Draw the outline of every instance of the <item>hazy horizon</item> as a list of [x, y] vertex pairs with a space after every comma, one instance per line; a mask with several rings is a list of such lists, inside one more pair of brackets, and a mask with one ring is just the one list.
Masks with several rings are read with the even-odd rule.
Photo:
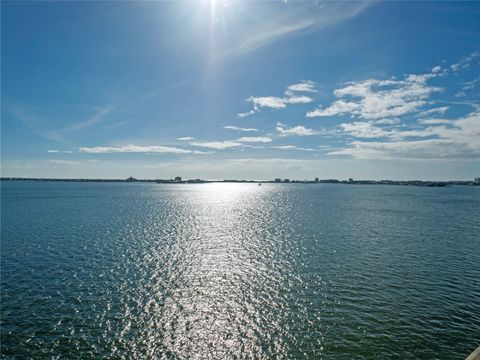
[[2, 176], [3, 179], [47, 180], [86, 180], [116, 180], [124, 181], [132, 178], [136, 181], [174, 180], [178, 176], [182, 178], [182, 181], [199, 180], [210, 182], [229, 182], [233, 181], [260, 182], [273, 182], [277, 179], [283, 180], [287, 179], [293, 181], [308, 181], [313, 182], [316, 178], [320, 181], [336, 180], [341, 181], [347, 181], [351, 179], [355, 181], [408, 181], [431, 181], [435, 182], [462, 181], [471, 181], [476, 179], [478, 177], [470, 178], [448, 178], [443, 179], [429, 178], [406, 178], [402, 179], [381, 177], [379, 178], [357, 178], [347, 177], [343, 178], [325, 177], [305, 178], [299, 177], [289, 177], [277, 176], [273, 178], [240, 178], [230, 177], [208, 178], [199, 176], [195, 177], [187, 177], [177, 174], [178, 175], [163, 177], [147, 177], [143, 178], [132, 175], [127, 177], [75, 177], [71, 176], [65, 177], [52, 177], [30, 176], [26, 177], [16, 176]]

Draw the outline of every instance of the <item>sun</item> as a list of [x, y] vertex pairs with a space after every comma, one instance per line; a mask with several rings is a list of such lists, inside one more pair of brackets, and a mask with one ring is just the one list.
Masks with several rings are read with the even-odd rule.
[[210, 11], [211, 19], [215, 19], [216, 15], [216, 11], [219, 4], [220, 0], [209, 0], [210, 7]]

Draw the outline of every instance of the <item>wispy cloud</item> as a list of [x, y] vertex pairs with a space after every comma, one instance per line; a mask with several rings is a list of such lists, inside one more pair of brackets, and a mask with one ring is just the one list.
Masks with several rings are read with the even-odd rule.
[[255, 114], [255, 111], [254, 110], [250, 110], [250, 111], [242, 113], [237, 114], [238, 119], [239, 118], [242, 118]]
[[314, 82], [310, 80], [306, 80], [299, 83], [293, 84], [289, 86], [288, 87], [286, 91], [287, 94], [291, 94], [293, 92], [310, 92], [314, 93], [319, 91], [315, 89], [315, 82]]
[[264, 46], [277, 39], [283, 36], [312, 26], [315, 22], [310, 19], [302, 19], [295, 23], [289, 24], [271, 24], [271, 27], [267, 27], [262, 31], [255, 34], [253, 33], [241, 43], [237, 45], [216, 54], [211, 60], [216, 61], [226, 57], [229, 57], [242, 55]]
[[245, 128], [229, 125], [226, 126], [224, 126], [225, 129], [237, 131], [246, 132], [256, 132], [259, 130], [255, 128]]
[[312, 129], [308, 128], [305, 127], [301, 125], [289, 128], [288, 129], [285, 125], [281, 123], [277, 123], [276, 129], [280, 136], [287, 136], [291, 135], [296, 136], [309, 136], [318, 134], [318, 132]]
[[315, 151], [315, 149], [310, 148], [306, 148], [300, 147], [293, 145], [280, 145], [278, 146], [271, 146], [270, 148], [274, 149], [285, 150], [290, 150], [307, 151]]
[[395, 127], [389, 129], [379, 126], [372, 121], [364, 122], [358, 121], [360, 122], [343, 123], [338, 126], [343, 129], [345, 133], [351, 136], [361, 138], [387, 138], [402, 139], [410, 137], [428, 137], [436, 134], [433, 128], [429, 127], [421, 129], [420, 128], [406, 129]]
[[267, 46], [273, 42], [290, 35], [304, 31], [317, 31], [354, 17], [361, 13], [369, 4], [369, 2], [351, 2], [325, 3], [319, 6], [317, 2], [290, 2], [286, 4], [278, 4], [276, 8], [272, 8], [272, 6], [257, 6], [255, 16], [249, 19], [249, 27], [245, 28], [238, 38], [243, 40], [239, 42], [234, 39], [228, 39], [225, 43], [229, 45], [218, 50], [212, 56], [211, 61], [217, 61], [229, 57], [234, 57], [246, 54], [256, 49]]
[[240, 142], [244, 142], [263, 143], [267, 143], [272, 141], [273, 140], [269, 137], [242, 137], [236, 140]]
[[452, 120], [444, 119], [437, 119], [433, 118], [435, 119], [420, 119], [419, 122], [421, 124], [426, 125], [430, 125], [447, 124], [451, 124], [452, 122]]
[[73, 152], [69, 150], [62, 150], [50, 149], [46, 151], [49, 153], [66, 153], [70, 154]]
[[202, 155], [208, 155], [215, 154], [215, 152], [213, 151], [205, 151], [197, 150], [193, 150], [192, 152], [193, 154]]
[[443, 115], [444, 114], [448, 111], [450, 107], [448, 106], [442, 106], [444, 107], [439, 107], [430, 109], [422, 112], [420, 113], [419, 114], [420, 117], [428, 116], [434, 114], [439, 114]]
[[480, 82], [480, 77], [478, 77], [470, 81], [465, 82], [462, 87], [462, 90], [466, 90], [465, 91], [474, 89]]
[[184, 141], [189, 141], [194, 140], [194, 137], [187, 136], [185, 137], [178, 137], [177, 140]]
[[94, 114], [85, 120], [69, 125], [69, 126], [52, 129], [47, 127], [45, 119], [41, 116], [33, 115], [33, 112], [26, 106], [22, 106], [11, 104], [7, 104], [7, 109], [17, 118], [36, 134], [47, 139], [65, 143], [67, 140], [69, 134], [79, 130], [91, 127], [105, 120], [105, 119], [111, 112], [115, 110], [115, 107], [110, 105], [101, 107], [93, 107], [92, 110]]
[[455, 72], [460, 72], [458, 71], [469, 69], [473, 61], [479, 58], [480, 58], [480, 50], [477, 50], [469, 55], [464, 57], [459, 61], [458, 62], [451, 65], [451, 69]]
[[190, 145], [199, 147], [203, 147], [208, 148], [220, 150], [235, 148], [259, 148], [258, 146], [250, 145], [252, 143], [268, 143], [273, 140], [269, 137], [241, 137], [236, 140], [231, 140], [209, 141], [202, 141], [190, 142]]
[[344, 123], [339, 125], [348, 135], [356, 137], [367, 138], [378, 138], [390, 136], [390, 132], [385, 130], [382, 128], [376, 126], [371, 122], [354, 122], [350, 123]]
[[458, 91], [455, 95], [455, 97], [459, 98], [460, 97], [466, 97], [469, 93], [470, 95], [471, 91], [475, 89], [480, 82], [480, 77], [477, 77], [470, 81], [464, 82], [462, 87], [460, 91]]
[[97, 108], [95, 114], [89, 118], [83, 121], [74, 124], [64, 128], [55, 131], [63, 133], [75, 131], [81, 129], [87, 128], [92, 126], [103, 120], [106, 116], [112, 112], [116, 108], [113, 106], [106, 106]]
[[113, 147], [82, 147], [78, 150], [83, 153], [94, 153], [98, 154], [102, 153], [106, 154], [107, 153], [163, 153], [186, 154], [193, 152], [190, 150], [183, 149], [172, 147], [160, 146], [156, 145], [150, 146], [126, 145], [127, 146]]
[[220, 150], [244, 146], [243, 144], [237, 141], [226, 140], [224, 141], [201, 141], [191, 142], [190, 145], [200, 147], [210, 148], [214, 149], [218, 149]]

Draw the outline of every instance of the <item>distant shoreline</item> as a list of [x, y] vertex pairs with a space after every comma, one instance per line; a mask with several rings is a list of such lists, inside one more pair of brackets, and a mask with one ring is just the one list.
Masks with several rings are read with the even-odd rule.
[[473, 186], [480, 186], [480, 178], [476, 178], [471, 181], [458, 180], [442, 181], [404, 180], [355, 180], [351, 179], [347, 180], [327, 179], [303, 180], [278, 179], [272, 180], [237, 180], [233, 179], [217, 180], [213, 180], [191, 179], [187, 180], [171, 179], [137, 179], [133, 178], [123, 179], [91, 179], [75, 178], [71, 179], [65, 178], [33, 178], [11, 177], [1, 177], [0, 181], [31, 181], [66, 182], [109, 182], [122, 183], [147, 183], [170, 184], [192, 184], [215, 183], [256, 183], [301, 184], [339, 184], [362, 185], [395, 185], [414, 186], [437, 187], [442, 187], [454, 185]]

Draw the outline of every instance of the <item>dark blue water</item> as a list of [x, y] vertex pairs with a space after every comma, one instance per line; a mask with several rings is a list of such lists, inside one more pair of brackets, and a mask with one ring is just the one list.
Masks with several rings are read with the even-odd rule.
[[173, 185], [110, 183], [2, 182], [1, 217], [1, 349], [3, 358], [112, 358], [117, 359], [186, 358], [437, 359], [463, 359], [480, 344], [480, 187], [427, 188], [392, 186], [265, 184], [219, 184]]

